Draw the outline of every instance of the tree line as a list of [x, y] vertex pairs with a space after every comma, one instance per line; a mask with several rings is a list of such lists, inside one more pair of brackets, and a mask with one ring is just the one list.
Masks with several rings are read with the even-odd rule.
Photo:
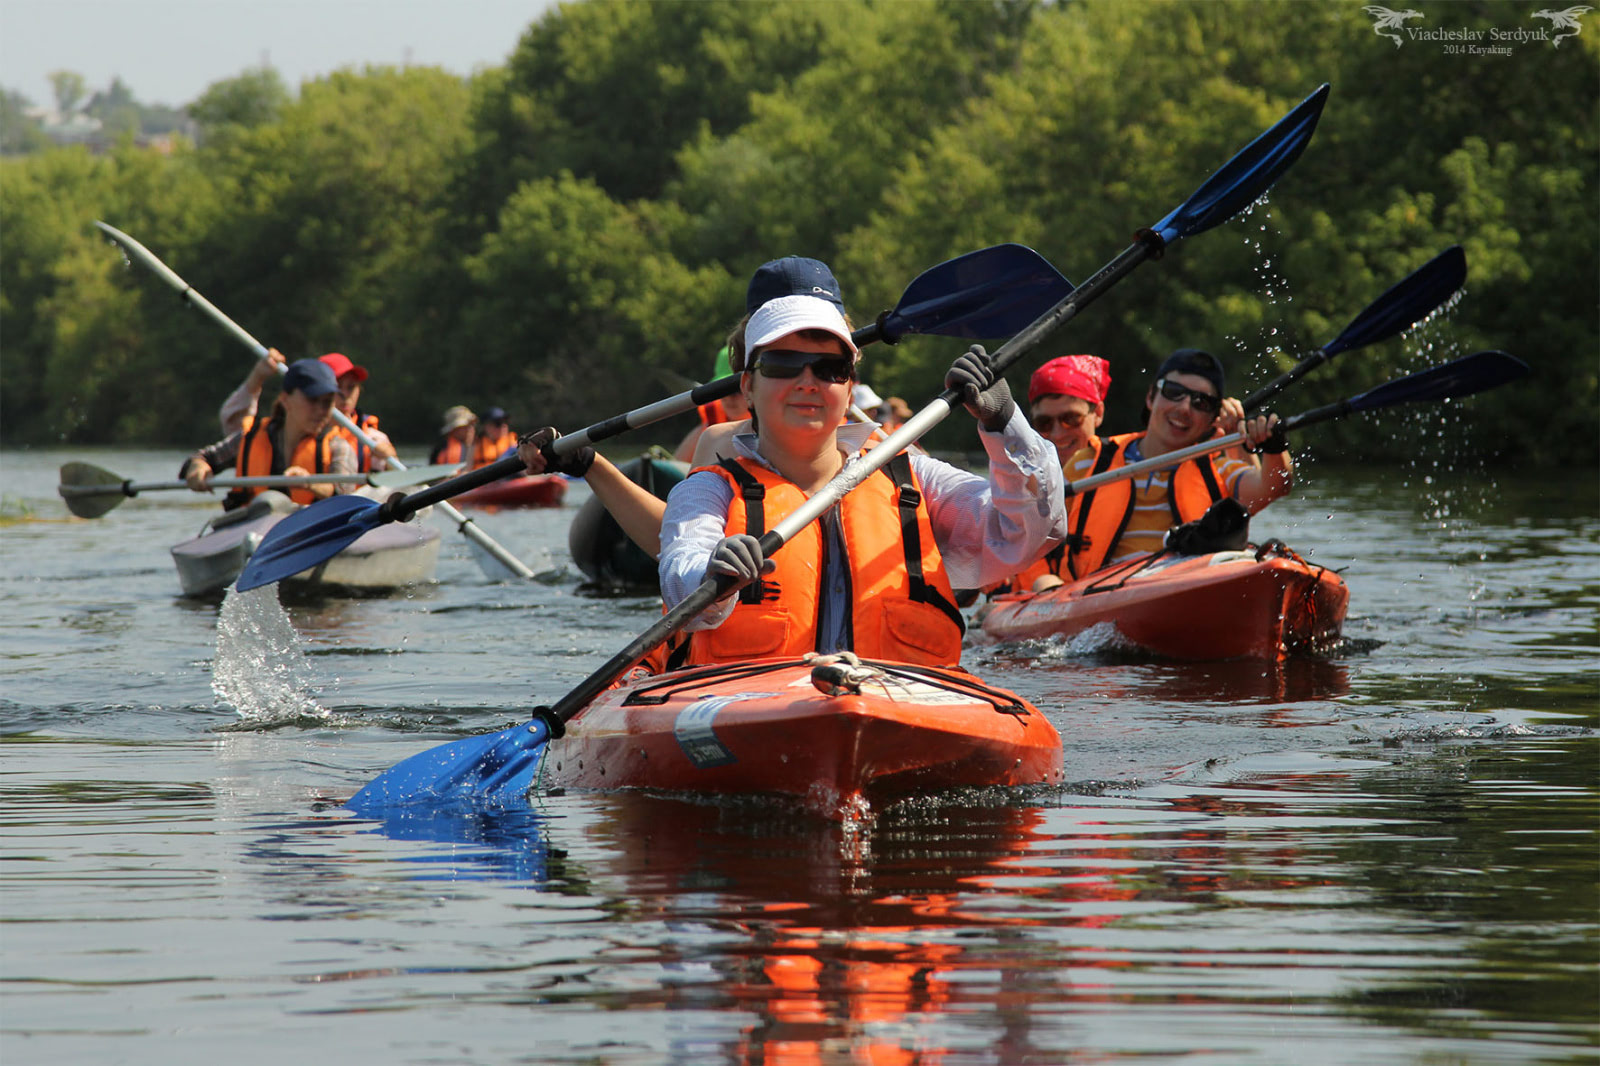
[[[1327, 342], [1381, 291], [1452, 243], [1466, 248], [1466, 293], [1447, 313], [1404, 338], [1338, 357], [1280, 398], [1285, 413], [1318, 405], [1466, 351], [1502, 347], [1534, 364], [1530, 380], [1458, 405], [1326, 425], [1307, 440], [1341, 461], [1489, 455], [1520, 463], [1593, 463], [1600, 432], [1600, 250], [1595, 223], [1600, 26], [1562, 41], [1518, 44], [1509, 55], [1468, 55], [1425, 40], [1391, 43], [1356, 3], [874, 0], [563, 3], [528, 27], [505, 65], [464, 79], [431, 67], [347, 69], [288, 91], [269, 69], [217, 83], [185, 110], [199, 132], [165, 155], [125, 141], [105, 153], [56, 146], [0, 160], [0, 438], [5, 444], [128, 443], [192, 446], [216, 436], [215, 406], [248, 369], [248, 353], [99, 236], [95, 218], [129, 232], [251, 333], [295, 358], [338, 350], [374, 370], [368, 397], [398, 440], [427, 440], [446, 405], [506, 406], [519, 426], [580, 426], [704, 381], [759, 262], [795, 253], [831, 263], [860, 322], [893, 305], [920, 270], [973, 249], [1010, 240], [1034, 247], [1070, 278], [1081, 281], [1184, 198], [1240, 146], [1325, 80], [1333, 94], [1307, 153], [1248, 216], [1180, 245], [1124, 281], [1011, 374], [1014, 392], [1047, 357], [1089, 351], [1112, 362], [1106, 431], [1135, 428], [1149, 371], [1173, 347], [1206, 347], [1222, 358], [1238, 395]], [[863, 374], [880, 394], [930, 398], [962, 341], [917, 336], [867, 350]], [[1513, 29], [1528, 23], [1532, 4], [1478, 0], [1426, 8], [1431, 25]], [[971, 427], [954, 418], [935, 430], [934, 446], [967, 447]], [[637, 441], [671, 439], [681, 422]]]

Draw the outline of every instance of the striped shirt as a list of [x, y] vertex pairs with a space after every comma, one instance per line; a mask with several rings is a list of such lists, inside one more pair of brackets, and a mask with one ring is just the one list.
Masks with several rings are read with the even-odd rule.
[[[1166, 532], [1173, 526], [1172, 510], [1168, 503], [1170, 478], [1174, 467], [1149, 471], [1133, 480], [1134, 507], [1123, 534], [1104, 561], [1109, 564], [1137, 554], [1151, 553], [1161, 549]], [[1220, 483], [1228, 494], [1237, 498], [1239, 482], [1243, 475], [1254, 467], [1250, 462], [1218, 454], [1213, 459]], [[1077, 481], [1092, 475], [1096, 457], [1091, 449], [1083, 448], [1070, 459], [1066, 471], [1068, 482]], [[1140, 440], [1132, 440], [1124, 448], [1124, 461], [1129, 464], [1143, 460]]]

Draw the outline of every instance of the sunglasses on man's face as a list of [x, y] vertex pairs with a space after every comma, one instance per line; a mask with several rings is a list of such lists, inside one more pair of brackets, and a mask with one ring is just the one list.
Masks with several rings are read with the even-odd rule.
[[789, 379], [798, 377], [805, 369], [810, 368], [817, 381], [836, 384], [853, 380], [855, 373], [854, 363], [849, 357], [833, 353], [823, 353], [789, 350], [769, 349], [758, 352], [752, 369], [763, 377], [775, 379]]
[[1042, 434], [1048, 434], [1052, 432], [1058, 423], [1064, 428], [1074, 430], [1080, 428], [1087, 416], [1087, 412], [1066, 412], [1056, 415], [1042, 414], [1032, 416], [1032, 424], [1036, 431]]
[[1220, 399], [1213, 395], [1186, 387], [1176, 382], [1163, 378], [1157, 384], [1161, 396], [1171, 402], [1178, 403], [1187, 397], [1193, 410], [1204, 414], [1215, 415], [1220, 411]]

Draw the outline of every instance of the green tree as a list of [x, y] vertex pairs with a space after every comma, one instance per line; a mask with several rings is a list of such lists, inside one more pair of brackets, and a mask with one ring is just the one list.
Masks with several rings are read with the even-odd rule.
[[215, 136], [233, 128], [252, 129], [276, 120], [291, 101], [291, 95], [274, 67], [250, 68], [235, 77], [214, 82], [186, 108], [190, 117], [199, 127], [203, 136]]
[[50, 73], [48, 77], [52, 85], [57, 111], [64, 116], [76, 112], [87, 91], [86, 81], [80, 73], [66, 70], [58, 70]]
[[6, 89], [0, 96], [0, 155], [16, 155], [39, 151], [48, 146], [50, 141], [41, 128], [39, 122], [25, 113], [33, 104], [24, 94]]

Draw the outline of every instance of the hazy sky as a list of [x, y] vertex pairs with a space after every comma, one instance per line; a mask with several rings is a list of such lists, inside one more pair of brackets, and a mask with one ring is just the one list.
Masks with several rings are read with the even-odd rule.
[[437, 65], [461, 74], [503, 63], [524, 31], [552, 0], [0, 0], [0, 87], [20, 91], [40, 105], [54, 100], [47, 74], [60, 68], [82, 73], [91, 92], [107, 87], [119, 75], [141, 103], [178, 106], [192, 101], [210, 84], [266, 62], [276, 68], [292, 91], [303, 81], [342, 67], [381, 64]]

